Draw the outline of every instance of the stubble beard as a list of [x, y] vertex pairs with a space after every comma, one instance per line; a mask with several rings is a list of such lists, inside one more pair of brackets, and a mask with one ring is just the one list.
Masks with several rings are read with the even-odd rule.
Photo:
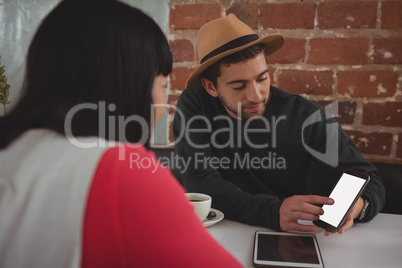
[[[245, 105], [241, 105], [241, 101], [237, 103], [237, 107], [234, 107], [228, 104], [224, 99], [219, 96], [219, 98], [224, 106], [230, 111], [241, 119], [246, 120], [250, 118], [256, 118], [260, 117], [264, 114], [266, 107], [267, 103], [267, 99], [263, 99], [261, 102], [257, 103], [249, 103]], [[261, 108], [257, 111], [253, 112], [247, 112], [245, 107], [259, 105], [257, 104], [261, 104]]]

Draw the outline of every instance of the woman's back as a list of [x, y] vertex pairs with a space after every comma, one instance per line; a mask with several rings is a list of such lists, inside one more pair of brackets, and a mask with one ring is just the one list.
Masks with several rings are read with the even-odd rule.
[[[40, 267], [240, 267], [239, 263], [211, 237], [195, 214], [193, 208], [184, 195], [184, 191], [167, 168], [162, 168], [153, 155], [142, 146], [133, 144], [139, 142], [147, 146], [153, 105], [160, 101], [158, 94], [164, 97], [163, 90], [172, 66], [172, 57], [166, 37], [153, 20], [137, 9], [113, 0], [63, 0], [48, 15], [37, 30], [29, 49], [22, 97], [11, 112], [0, 119], [0, 268]], [[120, 145], [105, 149], [103, 138]], [[82, 140], [85, 145], [80, 147], [69, 138]], [[129, 119], [139, 119], [135, 123]]]
[[109, 148], [99, 147], [99, 138], [95, 137], [84, 138], [81, 142], [98, 144], [93, 148], [80, 148], [72, 144], [67, 138], [49, 130], [38, 129], [27, 131], [6, 149], [0, 151], [0, 266], [16, 268], [21, 267], [179, 267], [240, 267], [239, 263], [210, 236], [194, 213], [193, 208], [188, 202], [181, 187], [167, 168], [163, 168], [151, 152], [139, 145], [127, 144]]
[[[72, 145], [66, 138], [48, 130], [39, 129], [28, 131], [21, 136], [5, 150], [0, 150], [0, 267], [57, 267], [61, 262], [70, 268], [78, 265], [80, 261], [81, 235], [82, 225], [86, 204], [88, 190], [91, 184], [94, 170], [105, 148], [82, 149]], [[85, 138], [88, 142], [95, 140], [92, 138]]]

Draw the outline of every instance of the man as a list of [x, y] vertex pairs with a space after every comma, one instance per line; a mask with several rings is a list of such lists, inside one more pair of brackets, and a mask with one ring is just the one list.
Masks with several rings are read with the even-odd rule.
[[216, 19], [204, 25], [199, 31], [197, 38], [197, 46], [200, 65], [191, 75], [187, 82], [187, 88], [179, 97], [173, 128], [176, 141], [175, 149], [178, 156], [189, 161], [182, 169], [183, 184], [188, 192], [202, 192], [212, 196], [213, 207], [223, 212], [227, 218], [254, 225], [264, 226], [272, 229], [286, 231], [294, 230], [310, 232], [316, 230], [317, 226], [300, 224], [298, 220], [316, 221], [324, 212], [320, 205], [331, 205], [334, 201], [327, 197], [330, 191], [345, 169], [352, 169], [367, 173], [371, 176], [371, 181], [349, 215], [346, 222], [338, 232], [343, 233], [353, 225], [354, 221], [369, 221], [381, 210], [385, 201], [385, 190], [376, 170], [371, 164], [364, 160], [350, 138], [330, 116], [317, 106], [300, 96], [291, 94], [270, 85], [266, 57], [281, 48], [285, 40], [279, 33], [260, 38], [254, 31], [232, 14], [224, 18]]

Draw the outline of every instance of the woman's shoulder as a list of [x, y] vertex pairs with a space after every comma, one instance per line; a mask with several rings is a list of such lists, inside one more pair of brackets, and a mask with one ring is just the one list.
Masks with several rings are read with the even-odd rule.
[[148, 150], [145, 146], [138, 144], [131, 144], [125, 143], [118, 146], [107, 149], [101, 157], [96, 173], [101, 174], [109, 173], [119, 181], [119, 184], [123, 184], [127, 185], [131, 184], [142, 185], [148, 187], [153, 187], [158, 184], [160, 185], [164, 185], [169, 188], [179, 186], [179, 184], [169, 169], [171, 163], [165, 163], [158, 160], [153, 151]]

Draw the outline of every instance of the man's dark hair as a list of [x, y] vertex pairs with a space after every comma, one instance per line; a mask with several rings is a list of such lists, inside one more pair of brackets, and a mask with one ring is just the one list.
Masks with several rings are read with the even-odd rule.
[[[87, 103], [97, 104], [104, 102], [106, 108], [111, 104], [115, 105], [114, 115], [126, 118], [135, 114], [150, 122], [152, 97], [151, 92], [155, 76], [160, 74], [167, 76], [172, 70], [172, 55], [164, 34], [152, 19], [137, 9], [114, 0], [64, 0], [45, 18], [37, 31], [29, 48], [24, 82], [20, 101], [10, 113], [0, 119], [0, 149], [4, 148], [25, 131], [34, 128], [45, 128], [64, 135], [64, 121], [68, 112], [78, 104]], [[76, 136], [99, 136], [99, 114], [99, 109], [86, 109], [77, 113], [72, 120], [72, 133]], [[115, 140], [120, 135], [130, 142], [138, 142], [144, 130], [134, 122], [130, 122], [125, 128], [125, 132], [110, 138]], [[108, 130], [103, 138], [109, 139]], [[115, 133], [120, 130], [115, 126]], [[105, 129], [110, 129], [106, 123]]]
[[203, 72], [202, 77], [207, 79], [210, 80], [214, 85], [216, 89], [217, 85], [217, 79], [221, 74], [220, 69], [221, 65], [230, 66], [228, 65], [244, 61], [250, 59], [254, 58], [263, 51], [265, 52], [265, 48], [264, 44], [259, 43], [261, 44], [256, 44], [247, 48], [229, 55], [220, 60], [209, 67]]

